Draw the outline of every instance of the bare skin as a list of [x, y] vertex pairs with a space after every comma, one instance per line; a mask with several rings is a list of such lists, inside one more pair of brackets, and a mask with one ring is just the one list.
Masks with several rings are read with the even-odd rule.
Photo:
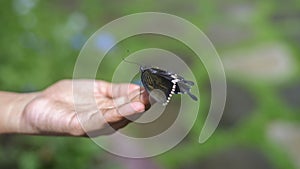
[[52, 85], [46, 89], [40, 92], [20, 94], [21, 93], [0, 92], [0, 134], [9, 133], [31, 134], [40, 135], [53, 135], [76, 136], [97, 136], [112, 133], [131, 122], [128, 117], [141, 115], [149, 104], [148, 96], [145, 91], [140, 96], [140, 87], [133, 84], [114, 84], [103, 81], [85, 80], [62, 80]]

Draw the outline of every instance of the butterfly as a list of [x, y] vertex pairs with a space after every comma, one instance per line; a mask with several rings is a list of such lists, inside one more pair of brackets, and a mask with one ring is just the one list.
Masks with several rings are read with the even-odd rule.
[[141, 65], [134, 62], [127, 61], [124, 59], [122, 59], [126, 62], [136, 64], [140, 66], [141, 78], [142, 83], [146, 90], [155, 101], [161, 103], [165, 106], [169, 103], [171, 98], [173, 94], [187, 94], [195, 101], [199, 100], [196, 96], [191, 93], [191, 88], [194, 84], [194, 82], [186, 80], [181, 76], [175, 73], [169, 72], [165, 70], [161, 69], [157, 67], [153, 67], [141, 66]]

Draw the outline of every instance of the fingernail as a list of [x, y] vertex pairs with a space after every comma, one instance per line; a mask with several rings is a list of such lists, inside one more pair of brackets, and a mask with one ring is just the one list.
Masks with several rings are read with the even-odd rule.
[[144, 104], [143, 104], [139, 102], [133, 102], [132, 101], [131, 106], [136, 112], [144, 112], [145, 111], [145, 107]]

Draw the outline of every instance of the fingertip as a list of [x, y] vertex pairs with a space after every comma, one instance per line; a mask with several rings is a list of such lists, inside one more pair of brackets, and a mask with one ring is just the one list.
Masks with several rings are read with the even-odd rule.
[[139, 102], [141, 102], [145, 105], [146, 105], [150, 104], [149, 97], [149, 93], [145, 90], [142, 91], [144, 92], [141, 92], [139, 100], [141, 101]]
[[135, 84], [130, 84], [128, 88], [129, 88], [129, 93], [137, 90], [140, 89], [140, 86]]
[[132, 107], [134, 111], [139, 112], [144, 112], [145, 110], [145, 105], [140, 102], [132, 102], [131, 104], [131, 108]]

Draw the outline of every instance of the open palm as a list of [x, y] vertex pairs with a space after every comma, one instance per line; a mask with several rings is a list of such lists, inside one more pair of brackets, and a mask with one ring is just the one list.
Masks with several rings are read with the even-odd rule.
[[127, 125], [130, 121], [127, 117], [137, 115], [145, 111], [145, 109], [149, 104], [147, 93], [143, 92], [140, 96], [140, 87], [133, 84], [114, 84], [103, 81], [85, 80], [63, 80], [54, 84], [45, 90], [41, 92], [27, 105], [23, 115], [24, 119], [23, 124], [27, 127], [26, 131], [30, 133], [43, 134], [63, 135], [84, 136], [95, 136], [112, 133], [116, 130]]

